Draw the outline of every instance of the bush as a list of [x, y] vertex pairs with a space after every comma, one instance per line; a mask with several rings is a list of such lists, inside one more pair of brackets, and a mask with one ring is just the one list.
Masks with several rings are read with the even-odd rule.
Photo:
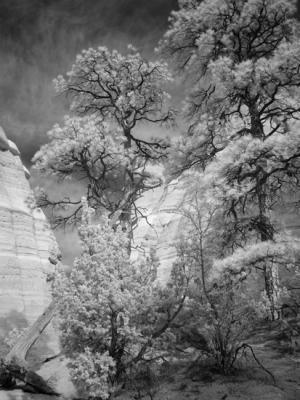
[[[188, 242], [183, 237], [178, 248], [178, 258], [174, 265], [174, 271], [184, 268], [189, 276], [189, 292], [185, 307], [185, 312], [181, 314], [178, 326], [182, 328], [177, 332], [178, 341], [185, 342], [186, 347], [194, 347], [203, 355], [211, 360], [218, 371], [224, 374], [228, 374], [233, 371], [235, 363], [242, 351], [244, 342], [262, 313], [262, 302], [255, 302], [245, 275], [236, 275], [226, 270], [214, 277], [213, 268], [213, 263], [209, 261], [208, 256], [202, 258], [200, 251], [194, 244], [198, 238], [190, 234]], [[204, 265], [204, 260], [208, 261]]]
[[215, 360], [218, 370], [225, 374], [232, 372], [235, 363], [238, 358], [243, 343], [253, 328], [257, 317], [255, 305], [244, 292], [246, 285], [238, 284], [234, 286], [229, 284], [227, 287], [215, 287], [210, 294], [210, 302], [203, 310], [203, 317], [206, 322], [204, 326], [204, 335], [207, 339], [209, 350]]

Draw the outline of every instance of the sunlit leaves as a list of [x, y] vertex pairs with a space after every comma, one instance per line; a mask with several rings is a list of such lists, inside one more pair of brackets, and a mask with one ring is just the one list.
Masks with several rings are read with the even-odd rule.
[[150, 338], [154, 327], [150, 325], [150, 329], [146, 329], [148, 321], [146, 317], [148, 309], [150, 314], [155, 313], [153, 305], [159, 290], [158, 285], [155, 281], [155, 266], [149, 258], [138, 262], [132, 262], [129, 257], [128, 248], [128, 235], [119, 228], [113, 229], [108, 218], [103, 216], [100, 224], [91, 224], [93, 213], [84, 200], [83, 207], [82, 225], [79, 230], [82, 247], [82, 254], [76, 260], [70, 273], [60, 270], [54, 275], [53, 288], [53, 294], [59, 303], [60, 315], [61, 340], [64, 351], [71, 360], [70, 367], [72, 378], [82, 393], [94, 397], [108, 398], [114, 382], [117, 376], [125, 371], [126, 365], [130, 364]]
[[156, 121], [167, 122], [172, 120], [172, 114], [166, 109], [169, 96], [163, 88], [172, 79], [165, 63], [156, 62], [147, 62], [133, 47], [127, 57], [114, 50], [110, 52], [106, 47], [100, 47], [96, 49], [89, 48], [78, 55], [75, 62], [65, 78], [59, 76], [55, 81], [57, 92], [67, 92], [71, 97], [71, 109], [80, 115], [95, 114], [104, 118], [108, 118], [117, 123], [124, 129], [132, 129], [138, 121]]
[[[61, 181], [68, 178], [81, 182], [83, 188], [82, 192], [91, 206], [98, 210], [105, 209], [116, 221], [121, 220], [133, 225], [141, 213], [137, 206], [136, 200], [147, 190], [157, 187], [161, 184], [161, 178], [148, 171], [148, 167], [164, 159], [169, 145], [168, 140], [164, 138], [144, 138], [138, 130], [142, 122], [152, 124], [170, 124], [174, 122], [174, 113], [169, 107], [169, 97], [165, 89], [172, 79], [165, 63], [145, 60], [133, 47], [129, 45], [129, 54], [123, 55], [116, 50], [110, 51], [104, 47], [84, 49], [77, 57], [71, 69], [64, 78], [61, 74], [55, 81], [56, 91], [68, 97], [71, 116], [66, 116], [62, 125], [55, 125], [49, 133], [50, 142], [42, 147], [34, 158], [35, 166], [44, 174], [56, 177]], [[40, 204], [51, 209], [54, 216], [54, 226], [77, 223], [81, 213], [80, 199], [72, 198], [57, 199], [53, 196], [44, 196]]]

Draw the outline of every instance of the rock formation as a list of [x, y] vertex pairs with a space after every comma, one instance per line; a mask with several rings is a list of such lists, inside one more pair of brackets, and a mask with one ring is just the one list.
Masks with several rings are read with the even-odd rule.
[[156, 254], [160, 263], [157, 273], [159, 281], [163, 283], [167, 281], [169, 277], [173, 263], [176, 257], [176, 243], [180, 235], [180, 224], [182, 220], [180, 213], [180, 209], [186, 196], [186, 191], [179, 180], [174, 180], [168, 184], [153, 190], [146, 192], [144, 196], [139, 200], [138, 205], [146, 218], [142, 218], [139, 222], [137, 227], [134, 232], [135, 257], [142, 251], [142, 248], [150, 249], [152, 248], [156, 250]]
[[[187, 207], [189, 193], [188, 193], [186, 183], [183, 178], [174, 180], [169, 183], [155, 189], [146, 192], [139, 200], [137, 204], [145, 218], [140, 219], [137, 226], [134, 231], [134, 243], [133, 258], [137, 258], [142, 253], [152, 248], [156, 251], [156, 254], [160, 263], [157, 273], [160, 282], [165, 283], [168, 279], [171, 271], [172, 265], [176, 258], [176, 243], [180, 237], [183, 225], [187, 222], [179, 211], [183, 207]], [[291, 234], [300, 237], [299, 211], [296, 213], [294, 208], [281, 208], [275, 210], [275, 214], [282, 225], [282, 229]]]
[[[10, 331], [15, 328], [20, 329], [32, 326], [26, 332], [31, 332], [34, 323], [40, 320], [44, 311], [49, 309], [51, 298], [46, 276], [53, 271], [57, 255], [57, 243], [43, 212], [34, 206], [34, 197], [28, 181], [30, 174], [20, 161], [20, 153], [16, 145], [7, 138], [2, 128], [0, 126], [0, 357], [7, 357], [7, 346], [4, 341]], [[38, 339], [30, 350], [26, 358], [29, 367], [35, 369], [40, 366], [40, 362], [59, 353], [59, 347], [58, 334], [51, 323], [39, 337], [40, 330], [36, 331]], [[40, 377], [45, 380], [51, 379], [55, 384], [57, 391], [64, 394], [65, 398], [72, 397], [75, 392], [66, 367], [66, 360], [59, 357], [51, 361], [42, 364]], [[0, 390], [0, 399], [36, 399], [35, 395], [25, 394], [17, 390], [6, 392]], [[39, 399], [49, 398], [47, 396], [39, 395]]]
[[[50, 301], [49, 288], [47, 282], [47, 273], [52, 272], [53, 266], [48, 260], [52, 249], [56, 247], [55, 239], [44, 214], [41, 210], [32, 208], [33, 195], [28, 182], [29, 173], [20, 160], [20, 153], [16, 145], [6, 138], [4, 131], [0, 127], [0, 338], [7, 336], [8, 331], [14, 328], [22, 328], [31, 324], [44, 310]], [[54, 345], [55, 340], [53, 339], [50, 347]]]

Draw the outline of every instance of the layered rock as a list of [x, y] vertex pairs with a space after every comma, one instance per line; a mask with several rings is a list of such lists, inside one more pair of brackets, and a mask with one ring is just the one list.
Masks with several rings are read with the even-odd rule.
[[[163, 283], [167, 282], [174, 262], [176, 258], [176, 245], [184, 227], [187, 222], [182, 215], [181, 209], [187, 207], [189, 193], [188, 195], [187, 185], [183, 178], [172, 181], [168, 184], [150, 191], [146, 192], [137, 204], [145, 218], [141, 218], [134, 232], [134, 246], [133, 257], [136, 258], [141, 254], [148, 251], [152, 248], [155, 250], [160, 264], [157, 273], [159, 281]], [[284, 230], [290, 234], [300, 237], [299, 213], [295, 213], [295, 209], [287, 210], [289, 209], [278, 208], [275, 213]]]
[[155, 249], [160, 264], [158, 269], [157, 276], [160, 282], [165, 283], [169, 278], [173, 263], [176, 258], [176, 245], [177, 241], [180, 236], [182, 218], [180, 210], [186, 197], [186, 189], [184, 189], [180, 181], [175, 180], [170, 183], [156, 189], [146, 192], [144, 196], [139, 200], [138, 205], [145, 217], [141, 219], [137, 227], [134, 232], [134, 236], [135, 254], [136, 256], [145, 249]]
[[33, 195], [27, 179], [29, 173], [23, 165], [19, 156], [19, 151], [14, 143], [6, 139], [4, 131], [0, 128], [0, 336], [4, 337], [14, 327], [21, 328], [30, 325], [44, 311], [50, 300], [49, 288], [47, 282], [47, 273], [51, 272], [53, 268], [48, 259], [52, 250], [56, 245], [54, 236], [42, 211], [32, 207]]

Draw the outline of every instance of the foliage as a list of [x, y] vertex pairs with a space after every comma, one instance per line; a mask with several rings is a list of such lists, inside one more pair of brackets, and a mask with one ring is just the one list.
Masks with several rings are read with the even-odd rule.
[[222, 275], [217, 279], [199, 279], [201, 265], [201, 261], [196, 262], [194, 252], [189, 245], [182, 242], [177, 263], [183, 263], [186, 269], [191, 269], [194, 283], [190, 285], [189, 299], [178, 323], [182, 327], [177, 334], [179, 343], [184, 342], [186, 346], [193, 347], [200, 352], [201, 358], [205, 358], [212, 363], [215, 369], [224, 374], [232, 373], [236, 362], [242, 354], [243, 346], [256, 323], [264, 312], [262, 301], [254, 301], [248, 286], [243, 279], [235, 279], [229, 275]]
[[180, 339], [199, 350], [202, 355], [214, 360], [214, 364], [221, 373], [227, 374], [233, 371], [236, 362], [243, 353], [250, 349], [255, 359], [253, 351], [247, 343], [247, 339], [260, 319], [271, 316], [269, 311], [274, 309], [280, 314], [282, 306], [290, 296], [284, 285], [273, 286], [276, 293], [276, 303], [270, 305], [270, 299], [263, 290], [263, 285], [258, 282], [255, 271], [263, 268], [267, 261], [270, 266], [274, 264], [291, 270], [294, 275], [299, 261], [299, 239], [289, 236], [274, 237], [274, 241], [269, 241], [250, 243], [233, 251], [228, 249], [227, 230], [223, 220], [222, 202], [215, 198], [209, 201], [210, 195], [208, 190], [200, 191], [206, 188], [198, 173], [198, 181], [194, 182], [194, 177], [187, 180], [187, 184], [192, 194], [186, 200], [184, 208], [180, 210], [184, 228], [177, 247], [178, 258], [174, 266], [175, 270], [184, 269], [186, 274], [189, 278], [189, 293], [184, 312], [179, 319], [178, 326], [182, 325]]
[[184, 336], [188, 344], [197, 348], [201, 353], [214, 360], [215, 365], [220, 372], [227, 374], [232, 372], [243, 343], [259, 316], [259, 312], [263, 312], [262, 305], [252, 300], [253, 294], [246, 283], [245, 279], [250, 272], [240, 267], [245, 264], [243, 254], [239, 259], [237, 254], [236, 264], [241, 268], [237, 272], [232, 268], [216, 266], [216, 264], [228, 259], [225, 255], [227, 251], [224, 247], [223, 234], [226, 229], [221, 218], [222, 214], [214, 202], [207, 202], [201, 192], [196, 194], [190, 200], [181, 212], [185, 228], [182, 233], [177, 249], [178, 257], [174, 269], [184, 268], [189, 278], [189, 294], [185, 309], [186, 316], [181, 317], [184, 321]]
[[168, 328], [182, 306], [184, 289], [177, 289], [181, 296], [174, 299], [171, 289], [161, 289], [156, 281], [155, 262], [150, 259], [141, 260], [136, 262], [131, 261], [128, 251], [128, 235], [119, 227], [112, 227], [110, 219], [103, 216], [99, 224], [91, 224], [92, 212], [85, 201], [79, 234], [82, 244], [82, 254], [75, 262], [70, 274], [62, 270], [53, 275], [53, 294], [59, 304], [61, 341], [65, 354], [71, 359], [70, 366], [72, 378], [82, 393], [93, 398], [107, 399], [120, 382], [124, 380], [127, 372], [133, 365], [137, 366], [145, 358], [150, 360], [156, 357], [168, 335]]
[[[233, 253], [237, 248], [266, 242], [269, 250], [271, 241], [278, 244], [279, 237], [275, 235], [280, 226], [274, 215], [273, 211], [278, 204], [286, 203], [286, 192], [299, 189], [299, 177], [300, 145], [298, 130], [299, 108], [299, 24], [293, 17], [295, 10], [295, 1], [269, 0], [207, 0], [201, 1], [187, 0], [181, 2], [179, 10], [172, 13], [169, 28], [160, 45], [160, 50], [173, 60], [178, 71], [190, 82], [184, 112], [189, 122], [187, 134], [178, 140], [173, 148], [169, 171], [172, 176], [179, 175], [188, 170], [205, 171], [199, 174], [200, 191], [206, 192], [205, 196], [218, 203], [225, 219], [224, 245]], [[268, 262], [269, 253], [262, 268], [266, 292], [274, 311], [278, 281], [278, 264]], [[238, 257], [243, 266], [240, 253]]]
[[[146, 61], [134, 48], [130, 47], [129, 55], [123, 56], [114, 49], [111, 53], [106, 47], [81, 51], [66, 78], [59, 76], [55, 81], [56, 91], [61, 94], [65, 94], [70, 101], [71, 116], [66, 116], [62, 125], [55, 125], [49, 133], [50, 142], [42, 147], [34, 158], [36, 168], [45, 174], [58, 178], [61, 182], [67, 178], [85, 182], [86, 198], [90, 205], [96, 209], [105, 208], [116, 219], [130, 220], [132, 208], [135, 212], [134, 219], [141, 213], [136, 207], [136, 200], [145, 191], [161, 184], [160, 178], [147, 170], [150, 161], [157, 162], [165, 157], [168, 144], [166, 139], [143, 139], [136, 129], [144, 122], [152, 124], [170, 123], [174, 120], [173, 112], [168, 109], [169, 94], [162, 87], [172, 80], [165, 63]], [[77, 222], [82, 210], [80, 199], [60, 198], [56, 199], [44, 194], [39, 202], [41, 206], [54, 208], [58, 217], [55, 225]], [[64, 211], [59, 214], [61, 207]]]
[[115, 50], [110, 53], [106, 47], [85, 50], [77, 56], [76, 61], [66, 79], [59, 75], [55, 82], [58, 92], [67, 92], [72, 96], [71, 109], [80, 114], [95, 114], [114, 119], [123, 129], [132, 129], [138, 121], [144, 120], [152, 122], [167, 120], [171, 117], [165, 107], [168, 96], [161, 86], [164, 81], [170, 81], [171, 77], [165, 64], [157, 62], [146, 62], [133, 47], [129, 46], [130, 54], [123, 56]]
[[[127, 189], [122, 183], [124, 179], [124, 168], [129, 166], [134, 154], [128, 149], [124, 149], [122, 134], [119, 129], [112, 129], [109, 125], [94, 117], [87, 117], [66, 117], [63, 126], [55, 125], [49, 133], [50, 143], [44, 145], [35, 156], [35, 167], [48, 176], [55, 176], [61, 181], [68, 179], [82, 180], [89, 183], [87, 187], [87, 198], [91, 206], [104, 208], [112, 212], [119, 208]], [[56, 226], [66, 222], [76, 222], [79, 217], [82, 207], [80, 199], [73, 201], [69, 198], [53, 200], [52, 205], [58, 213], [56, 220]], [[45, 192], [39, 192], [38, 197], [38, 204], [43, 207], [49, 205], [49, 199]], [[72, 211], [67, 213], [71, 206]], [[62, 209], [66, 213], [61, 213]]]
[[220, 287], [216, 286], [210, 292], [210, 301], [206, 306], [200, 308], [200, 321], [202, 313], [202, 323], [204, 323], [203, 331], [207, 341], [210, 354], [213, 356], [217, 367], [222, 373], [227, 374], [232, 372], [236, 362], [240, 356], [239, 352], [242, 344], [246, 341], [255, 324], [258, 320], [258, 304], [251, 300], [251, 296], [247, 293], [247, 289], [245, 285], [241, 283], [233, 285], [231, 282], [227, 285], [223, 282]]
[[129, 388], [130, 392], [133, 392], [133, 399], [140, 400], [145, 398], [149, 398], [149, 400], [155, 400], [156, 396], [160, 389], [162, 363], [160, 364], [154, 361], [141, 364], [140, 363], [137, 367], [133, 366], [129, 373]]

